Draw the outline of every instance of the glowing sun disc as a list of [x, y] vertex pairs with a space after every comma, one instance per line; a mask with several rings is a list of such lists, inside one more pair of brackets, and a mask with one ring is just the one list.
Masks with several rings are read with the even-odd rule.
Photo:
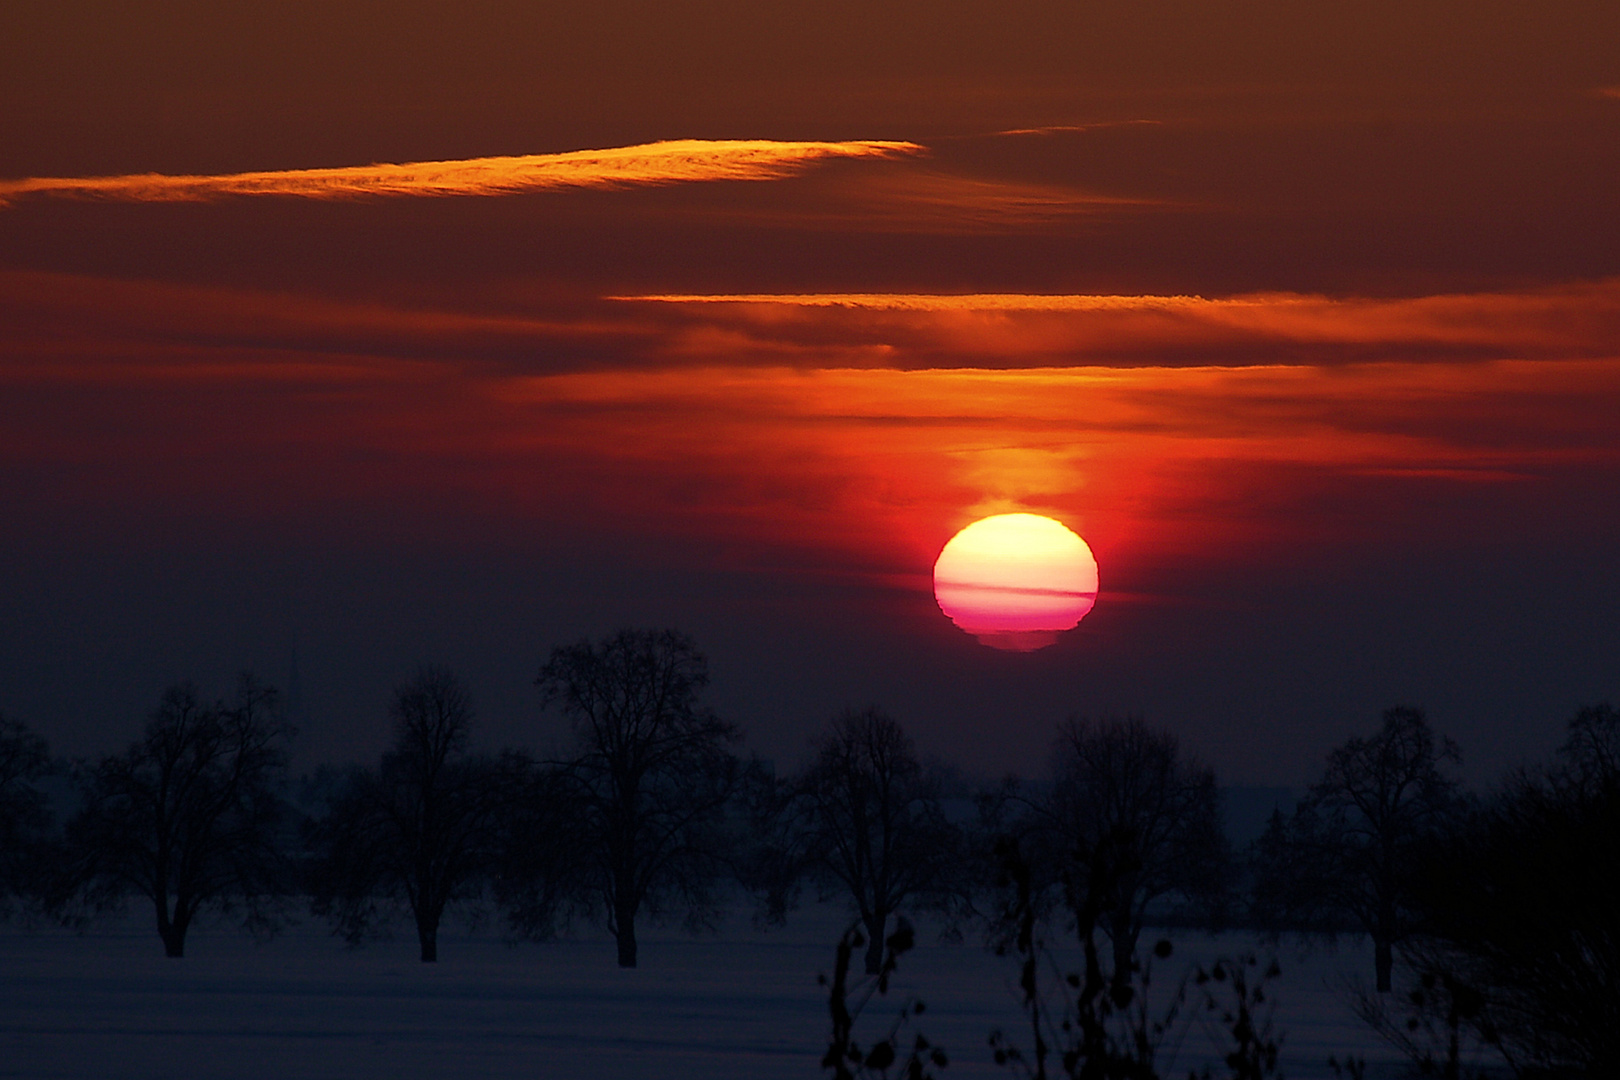
[[1027, 652], [1054, 643], [1060, 633], [1073, 628], [1093, 608], [1098, 590], [1097, 563], [1086, 541], [1058, 521], [1040, 515], [1017, 513], [991, 516], [972, 523], [956, 534], [943, 548], [934, 567], [934, 592], [939, 607], [958, 627], [991, 647]]

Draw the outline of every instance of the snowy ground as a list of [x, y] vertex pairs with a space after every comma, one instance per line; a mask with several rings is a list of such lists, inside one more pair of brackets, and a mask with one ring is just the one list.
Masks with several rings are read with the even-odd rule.
[[[508, 947], [496, 935], [448, 927], [437, 966], [416, 963], [411, 934], [350, 951], [315, 922], [296, 927], [263, 946], [225, 928], [194, 931], [185, 960], [165, 960], [154, 931], [135, 917], [99, 925], [86, 935], [0, 926], [0, 1077], [300, 1080], [311, 1078], [580, 1077], [595, 1080], [816, 1078], [826, 1032], [826, 1001], [815, 974], [829, 970], [842, 919], [833, 911], [811, 910], [776, 932], [755, 932], [740, 918], [727, 933], [698, 939], [652, 929], [643, 943], [640, 969], [618, 970], [610, 943], [593, 934], [551, 944]], [[1021, 1035], [1012, 964], [973, 944], [939, 945], [926, 937], [905, 960], [895, 997], [912, 992], [928, 1002], [920, 1029], [952, 1055], [943, 1080], [1012, 1076], [991, 1061], [985, 1034], [998, 1025]], [[1285, 972], [1274, 988], [1287, 1077], [1328, 1077], [1328, 1054], [1365, 1056], [1372, 1076], [1398, 1076], [1397, 1057], [1351, 1016], [1340, 984], [1345, 976], [1371, 973], [1364, 947], [1300, 957], [1286, 946], [1278, 957]], [[1161, 964], [1158, 992], [1188, 963], [1255, 947], [1245, 936], [1181, 934], [1174, 958]], [[1167, 1075], [1183, 1075], [1209, 1058], [1207, 1037], [1193, 1025]], [[898, 1004], [875, 998], [866, 1019], [885, 1022]]]

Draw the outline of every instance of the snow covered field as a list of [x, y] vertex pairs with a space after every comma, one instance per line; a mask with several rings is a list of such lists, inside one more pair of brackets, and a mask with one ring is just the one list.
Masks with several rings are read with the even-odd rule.
[[[721, 935], [694, 939], [670, 930], [646, 933], [639, 970], [618, 970], [609, 941], [590, 933], [557, 943], [507, 947], [495, 932], [472, 933], [447, 925], [437, 966], [419, 964], [410, 933], [351, 952], [319, 923], [306, 923], [263, 945], [225, 928], [194, 931], [184, 960], [165, 960], [155, 933], [135, 912], [83, 934], [0, 926], [0, 1077], [237, 1080], [577, 1077], [593, 1080], [684, 1078], [769, 1080], [816, 1077], [826, 1034], [826, 1001], [815, 974], [829, 970], [842, 919], [834, 910], [799, 912], [785, 929], [756, 933], [739, 917]], [[1013, 1077], [991, 1061], [985, 1034], [997, 1025], [1021, 1036], [1013, 963], [972, 944], [940, 945], [926, 935], [902, 963], [900, 986], [868, 1009], [868, 1024], [887, 1023], [905, 992], [926, 999], [920, 1029], [952, 1056], [943, 1078]], [[1279, 955], [1285, 974], [1275, 985], [1287, 1077], [1328, 1077], [1328, 1054], [1366, 1056], [1373, 1076], [1398, 1075], [1397, 1057], [1350, 1014], [1340, 982], [1347, 973], [1370, 977], [1368, 949], [1354, 943], [1300, 958], [1286, 945]], [[1156, 992], [1162, 994], [1187, 963], [1255, 947], [1247, 936], [1180, 934], [1175, 956], [1161, 965]], [[1196, 1024], [1187, 1030], [1172, 1076], [1208, 1060], [1207, 1037]]]

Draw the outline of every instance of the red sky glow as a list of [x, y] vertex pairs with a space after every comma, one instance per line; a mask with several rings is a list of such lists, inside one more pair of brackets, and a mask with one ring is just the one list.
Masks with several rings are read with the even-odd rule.
[[[1421, 705], [1488, 768], [1547, 748], [1574, 707], [1620, 694], [1613, 543], [1620, 485], [1620, 9], [1601, 3], [1324, 6], [1159, 4], [652, 5], [400, 5], [390, 35], [376, 39], [367, 5], [180, 5], [149, 12], [78, 0], [0, 12], [0, 497], [7, 509], [0, 704], [68, 750], [101, 748], [174, 677], [210, 680], [247, 665], [285, 682], [295, 648], [309, 695], [309, 762], [373, 749], [385, 688], [412, 662], [436, 659], [468, 671], [495, 737], [539, 740], [531, 670], [549, 645], [629, 624], [683, 625], [713, 654], [719, 700], [761, 752], [786, 759], [839, 707], [883, 704], [940, 755], [1033, 772], [1064, 715], [1142, 710], [1235, 779], [1295, 783], [1339, 740], [1397, 702]], [[952, 626], [932, 600], [932, 560], [969, 521], [1003, 512], [1051, 515], [1085, 537], [1105, 571], [1094, 611], [1053, 647], [1018, 655], [987, 651]]]

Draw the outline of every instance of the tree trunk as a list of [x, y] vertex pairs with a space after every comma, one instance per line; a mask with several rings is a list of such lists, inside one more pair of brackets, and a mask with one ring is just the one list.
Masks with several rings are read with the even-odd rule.
[[183, 958], [187, 923], [182, 914], [180, 907], [177, 903], [175, 917], [171, 918], [167, 908], [167, 898], [158, 898], [156, 902], [158, 929], [165, 948], [165, 956], [169, 958]]
[[417, 924], [421, 963], [432, 963], [437, 961], [437, 934], [448, 899], [448, 896], [440, 897], [424, 889], [417, 894], [413, 913]]
[[1385, 935], [1381, 933], [1374, 936], [1377, 991], [1381, 993], [1388, 992], [1392, 989], [1392, 971], [1393, 961], [1391, 940]]
[[1392, 989], [1393, 943], [1399, 935], [1400, 925], [1394, 887], [1386, 883], [1381, 885], [1375, 920], [1371, 935], [1375, 946], [1375, 965], [1377, 992], [1386, 993]]
[[617, 938], [618, 966], [622, 968], [637, 968], [638, 948], [633, 921], [627, 920], [621, 925]]
[[884, 949], [884, 933], [886, 922], [886, 913], [881, 912], [868, 917], [864, 921], [869, 940], [865, 956], [865, 972], [869, 975], [879, 974], [882, 968]]
[[1112, 987], [1117, 989], [1129, 986], [1131, 979], [1137, 935], [1137, 930], [1125, 923], [1123, 917], [1110, 918], [1109, 925], [1113, 957]]
[[622, 968], [637, 968], [638, 949], [634, 923], [635, 919], [635, 907], [629, 902], [616, 899], [614, 925], [618, 955], [618, 966]]

